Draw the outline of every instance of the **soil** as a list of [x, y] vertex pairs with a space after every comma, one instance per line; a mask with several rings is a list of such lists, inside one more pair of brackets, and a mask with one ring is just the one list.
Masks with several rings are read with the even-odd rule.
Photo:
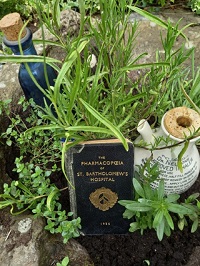
[[[142, 236], [139, 231], [125, 235], [113, 235], [91, 236], [82, 236], [77, 239], [79, 243], [83, 245], [87, 250], [93, 261], [95, 266], [140, 266], [144, 265], [157, 266], [179, 266], [186, 265], [189, 260], [190, 255], [191, 255], [196, 247], [200, 246], [200, 228], [194, 233], [190, 233], [191, 227], [189, 226], [182, 231], [177, 228], [173, 231], [170, 237], [164, 237], [162, 241], [159, 241], [154, 230], [146, 230]], [[193, 186], [186, 192], [181, 195], [182, 200], [192, 194], [200, 191], [200, 177]], [[193, 265], [198, 266], [198, 263]]]

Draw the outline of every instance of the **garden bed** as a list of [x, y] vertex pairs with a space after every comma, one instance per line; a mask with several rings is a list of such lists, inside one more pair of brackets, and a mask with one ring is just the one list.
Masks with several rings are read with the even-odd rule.
[[[191, 227], [189, 226], [182, 231], [177, 228], [173, 231], [170, 237], [164, 236], [163, 240], [159, 241], [154, 230], [146, 230], [142, 236], [139, 231], [125, 235], [113, 235], [91, 236], [82, 236], [77, 239], [79, 243], [83, 245], [87, 250], [93, 261], [95, 266], [120, 266], [124, 265], [129, 266], [140, 266], [144, 265], [157, 266], [172, 266], [193, 265], [197, 266], [200, 258], [193, 258], [195, 264], [188, 264], [191, 254], [195, 251], [195, 247], [200, 247], [200, 228], [194, 233], [190, 233]], [[186, 192], [181, 195], [182, 198], [185, 198], [192, 194], [200, 191], [200, 179], [197, 179], [194, 185]]]

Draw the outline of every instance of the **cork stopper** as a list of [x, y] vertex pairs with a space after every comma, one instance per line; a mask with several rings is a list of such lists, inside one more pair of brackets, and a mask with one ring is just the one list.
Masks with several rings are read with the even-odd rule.
[[[200, 127], [200, 116], [196, 111], [191, 109], [184, 106], [182, 107], [177, 107], [170, 110], [165, 114], [164, 121], [164, 126], [168, 133], [177, 138], [181, 139], [185, 139], [185, 137], [187, 137], [191, 136], [191, 134], [195, 133]], [[199, 135], [200, 133], [199, 131], [197, 135]]]
[[[3, 17], [0, 21], [0, 28], [4, 34], [6, 39], [10, 41], [17, 41], [18, 39], [19, 34], [21, 29], [22, 29], [23, 25], [22, 18], [21, 20], [20, 14], [15, 12], [16, 13], [11, 13]], [[22, 33], [21, 38], [23, 38], [26, 34], [26, 29], [24, 29]]]

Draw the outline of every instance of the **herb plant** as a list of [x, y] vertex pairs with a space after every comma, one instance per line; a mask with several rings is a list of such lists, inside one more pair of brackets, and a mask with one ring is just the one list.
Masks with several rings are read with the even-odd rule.
[[162, 178], [159, 182], [157, 189], [152, 189], [151, 185], [151, 181], [143, 178], [145, 176], [141, 176], [138, 178], [133, 178], [133, 185], [135, 193], [134, 200], [120, 200], [119, 203], [126, 208], [123, 217], [127, 219], [131, 219], [130, 227], [129, 232], [134, 232], [139, 229], [142, 235], [145, 229], [154, 229], [160, 242], [163, 238], [164, 234], [170, 237], [171, 231], [175, 229], [174, 221], [179, 220], [178, 225], [181, 230], [183, 229], [184, 225], [187, 225], [187, 218], [193, 222], [191, 232], [196, 231], [198, 226], [199, 220], [199, 211], [197, 210], [197, 206], [191, 204], [191, 201], [194, 201], [200, 194], [193, 195], [187, 200], [183, 203], [178, 202], [180, 195], [176, 194], [164, 195], [164, 181]]
[[69, 257], [67, 257], [63, 258], [64, 259], [60, 262], [62, 263], [57, 263], [56, 266], [67, 266], [69, 263]]
[[[6, 132], [1, 135], [1, 142], [6, 139], [7, 145], [18, 145], [20, 149], [20, 155], [16, 160], [16, 166], [15, 170], [19, 176], [18, 180], [4, 186], [4, 191], [1, 195], [0, 209], [10, 205], [12, 214], [17, 207], [19, 213], [26, 209], [31, 209], [35, 216], [41, 216], [47, 219], [46, 229], [53, 233], [62, 233], [65, 242], [72, 237], [78, 236], [78, 230], [80, 226], [80, 218], [72, 219], [72, 213], [63, 211], [58, 198], [62, 189], [57, 188], [50, 180], [50, 176], [61, 167], [66, 178], [64, 157], [67, 149], [83, 140], [115, 137], [121, 141], [126, 149], [128, 148], [126, 138], [133, 139], [137, 136], [136, 127], [140, 119], [154, 117], [155, 123], [159, 123], [161, 118], [168, 108], [184, 104], [197, 107], [199, 102], [199, 75], [193, 71], [192, 79], [188, 80], [189, 70], [184, 69], [183, 64], [193, 53], [193, 49], [185, 52], [183, 47], [172, 52], [173, 45], [178, 37], [185, 37], [182, 29], [165, 22], [145, 11], [132, 6], [132, 1], [99, 1], [100, 20], [93, 23], [91, 15], [85, 16], [86, 12], [83, 1], [79, 0], [79, 8], [81, 15], [79, 35], [65, 38], [60, 34], [60, 15], [63, 1], [48, 2], [47, 8], [44, 13], [40, 12], [42, 3], [37, 1], [37, 13], [39, 18], [57, 39], [56, 42], [47, 42], [53, 46], [59, 46], [66, 54], [62, 61], [45, 56], [19, 56], [5, 55], [0, 57], [0, 62], [13, 62], [17, 63], [40, 62], [50, 65], [59, 73], [54, 85], [45, 92], [34, 78], [27, 65], [27, 69], [38, 87], [50, 101], [52, 106], [46, 105], [43, 110], [33, 106], [33, 111], [36, 115], [35, 119], [27, 117], [25, 122], [17, 115], [13, 117], [9, 115], [11, 123]], [[164, 195], [164, 181], [160, 181], [158, 189], [152, 190], [147, 179], [142, 185], [138, 180], [134, 178], [135, 197], [133, 201], [119, 201], [126, 209], [124, 216], [129, 219], [135, 216], [135, 220], [131, 225], [131, 232], [140, 229], [142, 233], [146, 228], [154, 228], [160, 241], [164, 234], [169, 235], [174, 228], [173, 215], [179, 215], [180, 221], [185, 224], [188, 217], [193, 221], [195, 230], [198, 219], [197, 211], [199, 204], [194, 209], [190, 203], [178, 204], [179, 195]], [[167, 33], [166, 38], [161, 37], [164, 50], [164, 57], [157, 53], [155, 62], [144, 64], [138, 63], [139, 59], [146, 56], [145, 52], [133, 58], [132, 53], [136, 37], [137, 23], [131, 24], [128, 19], [129, 15], [132, 10], [146, 17], [166, 29]], [[136, 71], [142, 69], [145, 74], [134, 81], [127, 76], [130, 71]], [[156, 167], [148, 167], [149, 179], [154, 180], [160, 177]], [[96, 63], [94, 67], [90, 66], [92, 57], [96, 58]], [[65, 138], [64, 146], [60, 146], [60, 138]], [[46, 42], [44, 38], [40, 42], [45, 46]], [[52, 114], [52, 107], [54, 108], [56, 115]]]
[[46, 218], [47, 224], [44, 228], [52, 233], [61, 233], [63, 237], [63, 241], [66, 243], [70, 238], [79, 236], [80, 222], [80, 218], [74, 219], [73, 220], [71, 211], [63, 210], [60, 200], [61, 191], [67, 191], [69, 187], [63, 187], [59, 189], [52, 180], [52, 175], [58, 175], [60, 167], [61, 147], [60, 140], [52, 139], [52, 132], [34, 132], [25, 136], [24, 132], [30, 125], [45, 123], [40, 116], [40, 112], [36, 108], [33, 102], [30, 102], [32, 109], [29, 108], [29, 103], [24, 100], [24, 98], [20, 98], [19, 104], [25, 117], [24, 120], [18, 113], [17, 115], [13, 114], [9, 111], [9, 105], [10, 101], [2, 102], [0, 110], [7, 115], [11, 122], [6, 131], [0, 135], [0, 142], [15, 147], [14, 150], [18, 151], [19, 155], [15, 160], [15, 167], [12, 171], [18, 176], [18, 180], [13, 180], [10, 184], [4, 183], [3, 192], [0, 196], [0, 209], [7, 207], [10, 207], [11, 214], [19, 214], [29, 209], [35, 217], [42, 217]]

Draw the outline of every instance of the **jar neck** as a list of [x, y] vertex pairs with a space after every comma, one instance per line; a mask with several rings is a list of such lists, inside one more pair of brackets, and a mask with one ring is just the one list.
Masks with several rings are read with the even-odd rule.
[[[32, 40], [32, 33], [30, 29], [28, 28], [26, 28], [27, 33], [26, 34], [20, 41], [20, 43], [23, 53], [23, 55], [37, 55], [37, 53], [34, 47]], [[3, 40], [4, 44], [12, 50], [15, 55], [20, 55], [20, 47], [18, 41], [10, 41], [5, 38], [7, 37], [4, 37]]]

